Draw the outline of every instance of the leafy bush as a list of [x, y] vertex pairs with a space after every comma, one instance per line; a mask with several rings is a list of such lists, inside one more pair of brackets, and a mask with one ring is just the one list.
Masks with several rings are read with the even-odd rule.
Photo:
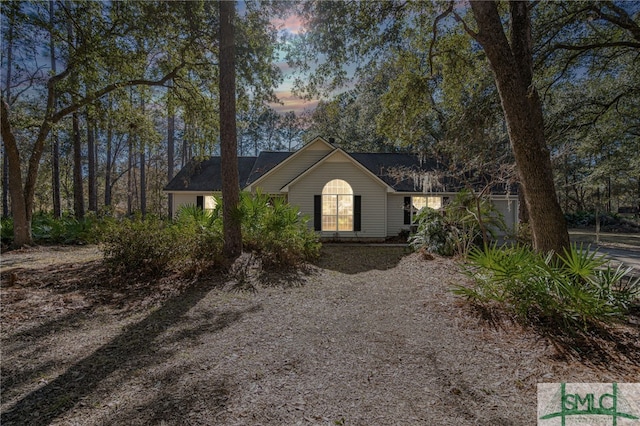
[[194, 205], [182, 205], [176, 215], [176, 223], [181, 226], [194, 226], [198, 228], [222, 228], [221, 203], [219, 198], [216, 203], [217, 207], [212, 211], [203, 209]]
[[[195, 206], [185, 206], [181, 208], [174, 223], [165, 223], [155, 219], [123, 221], [112, 227], [105, 238], [105, 260], [119, 270], [137, 270], [147, 273], [157, 273], [179, 265], [182, 271], [202, 271], [223, 264], [222, 250], [223, 246], [222, 200], [218, 199], [214, 211], [203, 210]], [[279, 198], [272, 199], [266, 195], [242, 193], [236, 219], [241, 220], [244, 250], [257, 254], [265, 268], [281, 268], [294, 267], [319, 255], [320, 246], [318, 235], [307, 226], [308, 218], [301, 216], [298, 210]]]
[[631, 268], [611, 268], [597, 252], [574, 245], [561, 256], [539, 254], [525, 246], [499, 248], [494, 245], [483, 250], [473, 248], [468, 257], [469, 267], [467, 271], [476, 284], [473, 288], [459, 286], [453, 291], [472, 301], [481, 304], [497, 303], [526, 323], [559, 323], [566, 328], [585, 327], [598, 322], [606, 322], [625, 315], [640, 295], [640, 278], [633, 279], [629, 274]]
[[10, 245], [13, 241], [13, 219], [8, 217], [2, 217], [0, 220], [0, 240], [3, 245]]
[[185, 245], [185, 249], [189, 254], [189, 259], [194, 270], [199, 271], [213, 268], [222, 264], [223, 260], [222, 252], [223, 244], [223, 232], [221, 206], [221, 201], [218, 199], [216, 204], [217, 208], [212, 211], [206, 210], [193, 205], [187, 205], [182, 207], [178, 212], [176, 221], [174, 225], [175, 231], [179, 236]]
[[135, 272], [141, 274], [157, 274], [169, 269], [187, 255], [180, 245], [186, 242], [176, 234], [176, 228], [159, 219], [152, 217], [143, 218], [137, 217], [130, 220], [126, 219], [112, 224], [106, 232], [103, 243], [103, 250], [106, 263], [118, 271]]
[[280, 197], [272, 198], [259, 193], [254, 195], [242, 193], [239, 212], [243, 233], [243, 242], [245, 249], [260, 255], [263, 265], [268, 268], [283, 267], [294, 267], [307, 260], [313, 259], [319, 255], [320, 243], [317, 234], [308, 227], [309, 218], [301, 215], [298, 208], [290, 205]]
[[456, 224], [446, 219], [445, 215], [434, 209], [426, 207], [419, 212], [416, 218], [418, 225], [417, 232], [413, 235], [409, 237], [409, 243], [414, 250], [423, 249], [431, 253], [436, 253], [445, 256], [451, 256], [455, 254], [456, 250], [456, 241], [458, 241], [458, 229]]
[[[618, 214], [605, 212], [600, 212], [597, 218], [603, 231], [618, 232], [636, 232], [640, 231], [640, 223], [629, 218], [622, 217]], [[574, 213], [567, 213], [564, 215], [568, 228], [581, 228], [596, 226], [596, 216], [595, 212], [583, 211], [579, 211]]]
[[446, 256], [459, 255], [466, 255], [474, 245], [481, 245], [485, 237], [495, 237], [495, 230], [505, 230], [504, 220], [489, 200], [483, 199], [478, 200], [470, 191], [460, 191], [452, 201], [440, 211], [426, 207], [419, 212], [416, 218], [418, 225], [416, 233], [409, 238], [409, 243], [414, 250], [424, 250]]
[[[32, 219], [32, 235], [34, 243], [39, 244], [94, 244], [99, 242], [111, 219], [107, 217], [101, 218], [91, 213], [87, 214], [85, 218], [81, 220], [69, 215], [65, 215], [60, 218], [55, 218], [52, 214], [44, 212], [36, 212]], [[2, 228], [1, 235], [3, 244], [11, 245], [13, 239], [13, 220], [10, 218], [2, 218]]]

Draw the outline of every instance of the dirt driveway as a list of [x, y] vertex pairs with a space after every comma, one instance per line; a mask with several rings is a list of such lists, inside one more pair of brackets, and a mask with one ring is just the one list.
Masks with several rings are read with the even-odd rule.
[[448, 291], [467, 280], [453, 260], [438, 258], [429, 262], [400, 248], [367, 248], [326, 247], [320, 263], [302, 274], [278, 276], [280, 285], [257, 285], [254, 291], [231, 292], [221, 290], [225, 280], [219, 276], [190, 283], [172, 276], [144, 286], [107, 277], [99, 261], [67, 263], [33, 270], [13, 269], [18, 279], [11, 287], [2, 286], [2, 425], [97, 424], [223, 425], [519, 425], [536, 423], [536, 383], [541, 382], [627, 382], [640, 376], [640, 352], [637, 330], [625, 329], [616, 345], [628, 345], [627, 355], [603, 351], [594, 363], [581, 358], [544, 338], [505, 321], [487, 322]]

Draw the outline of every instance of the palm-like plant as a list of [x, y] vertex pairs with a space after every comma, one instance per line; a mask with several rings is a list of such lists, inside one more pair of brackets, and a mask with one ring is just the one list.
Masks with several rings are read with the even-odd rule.
[[630, 274], [631, 268], [612, 268], [605, 258], [596, 251], [573, 244], [561, 257], [550, 253], [545, 255], [534, 252], [526, 246], [507, 247], [499, 248], [494, 245], [483, 249], [474, 249], [469, 253], [467, 272], [474, 280], [475, 284], [472, 288], [459, 286], [453, 291], [476, 303], [484, 304], [496, 302], [526, 322], [536, 321], [559, 322], [566, 328], [586, 327], [590, 324], [624, 316], [640, 295], [640, 278], [632, 278]]

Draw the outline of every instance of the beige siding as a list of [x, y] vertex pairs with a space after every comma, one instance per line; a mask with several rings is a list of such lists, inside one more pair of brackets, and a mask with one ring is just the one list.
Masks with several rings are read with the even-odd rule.
[[186, 205], [197, 205], [197, 196], [205, 196], [204, 201], [205, 203], [204, 208], [208, 210], [213, 210], [215, 207], [215, 199], [213, 198], [214, 194], [208, 192], [206, 193], [191, 192], [185, 193], [173, 192], [173, 207], [174, 217], [179, 211], [181, 206]]
[[186, 205], [196, 205], [196, 197], [203, 194], [190, 193], [186, 194], [182, 193], [173, 193], [173, 208], [174, 216], [177, 214], [181, 206]]
[[[314, 195], [320, 195], [326, 183], [334, 179], [342, 179], [350, 184], [355, 195], [360, 195], [362, 203], [362, 231], [357, 233], [351, 232], [339, 232], [337, 236], [343, 238], [382, 238], [386, 237], [387, 194], [385, 186], [350, 161], [328, 161], [319, 165], [289, 187], [289, 201], [292, 205], [299, 206], [301, 213], [311, 216], [310, 226], [313, 226], [314, 200]], [[332, 237], [336, 236], [335, 232], [323, 233], [323, 237]]]
[[496, 208], [503, 216], [505, 222], [509, 230], [514, 230], [518, 222], [518, 205], [517, 196], [512, 196], [508, 198], [502, 197], [498, 198], [496, 197], [492, 199], [492, 202]]
[[403, 230], [409, 230], [409, 225], [404, 225], [404, 198], [407, 194], [389, 194], [387, 204], [387, 214], [388, 226], [387, 230], [388, 236], [396, 236]]
[[281, 167], [273, 170], [262, 179], [256, 182], [256, 186], [260, 188], [263, 193], [273, 194], [277, 194], [281, 192], [281, 188], [290, 182], [329, 153], [332, 149], [322, 141], [317, 141], [305, 147], [288, 159], [283, 162]]

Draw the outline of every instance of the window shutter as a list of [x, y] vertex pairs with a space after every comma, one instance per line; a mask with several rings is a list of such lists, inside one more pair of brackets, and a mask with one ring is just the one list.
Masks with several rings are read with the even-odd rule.
[[411, 223], [411, 197], [404, 197], [404, 224], [406, 225], [410, 225]]
[[360, 195], [356, 195], [355, 197], [354, 195], [354, 231], [356, 232], [360, 232], [361, 230], [361, 197]]
[[320, 195], [314, 195], [314, 229], [317, 231], [321, 231], [322, 227], [322, 206], [321, 208], [322, 200], [322, 196]]
[[196, 204], [198, 208], [203, 209], [204, 209], [204, 196], [197, 196], [196, 199]]

